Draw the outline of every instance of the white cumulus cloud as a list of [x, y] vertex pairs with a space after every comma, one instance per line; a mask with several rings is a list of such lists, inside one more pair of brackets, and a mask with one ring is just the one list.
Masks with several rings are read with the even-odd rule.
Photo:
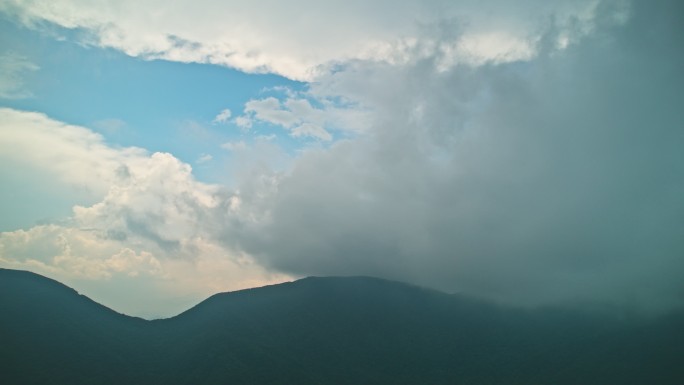
[[[237, 195], [220, 187], [195, 180], [191, 167], [168, 153], [150, 153], [138, 148], [114, 148], [107, 145], [101, 136], [86, 128], [62, 123], [42, 114], [0, 108], [0, 154], [14, 165], [49, 170], [51, 177], [44, 180], [42, 188], [51, 189], [51, 185], [79, 184], [90, 190], [93, 203], [74, 204], [72, 215], [53, 224], [0, 233], [0, 266], [32, 270], [61, 280], [78, 288], [87, 286], [95, 292], [105, 292], [98, 297], [107, 304], [127, 313], [146, 315], [151, 303], [129, 302], [115, 291], [103, 291], [102, 287], [112, 280], [134, 280], [140, 289], [139, 298], [169, 297], [179, 296], [193, 298], [182, 305], [188, 305], [220, 290], [231, 290], [285, 280], [287, 276], [270, 272], [258, 264], [248, 255], [234, 249], [218, 239], [219, 228], [229, 228], [232, 216], [240, 215], [232, 207]], [[157, 315], [171, 315], [182, 310], [177, 303], [162, 302], [152, 306]]]

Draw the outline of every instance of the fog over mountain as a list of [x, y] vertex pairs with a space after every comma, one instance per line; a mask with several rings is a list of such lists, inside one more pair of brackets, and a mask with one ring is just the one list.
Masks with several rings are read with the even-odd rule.
[[[581, 300], [614, 301], [653, 309], [682, 305], [684, 260], [684, 132], [682, 127], [684, 106], [684, 51], [676, 48], [684, 35], [684, 12], [678, 2], [632, 2], [627, 23], [613, 21], [611, 5], [597, 7], [595, 31], [561, 51], [556, 46], [560, 32], [550, 19], [537, 42], [538, 56], [531, 61], [434, 71], [439, 55], [418, 58], [400, 67], [377, 63], [355, 62], [311, 86], [314, 93], [342, 94], [374, 107], [373, 131], [360, 139], [338, 142], [329, 149], [309, 152], [300, 158], [289, 174], [279, 179], [270, 197], [253, 203], [270, 218], [266, 221], [226, 230], [225, 238], [233, 240], [259, 259], [280, 270], [297, 275], [326, 274], [367, 274], [409, 281], [449, 291], [463, 292], [511, 303], [543, 303]], [[251, 203], [251, 194], [244, 193], [245, 204]]]

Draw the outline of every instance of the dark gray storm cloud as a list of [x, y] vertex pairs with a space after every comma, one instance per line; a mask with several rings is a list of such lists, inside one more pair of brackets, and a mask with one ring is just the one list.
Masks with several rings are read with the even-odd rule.
[[262, 199], [245, 186], [243, 200], [268, 219], [231, 226], [231, 239], [238, 233], [241, 246], [268, 266], [297, 275], [375, 275], [515, 303], [533, 304], [560, 301], [615, 301], [655, 309], [684, 303], [684, 33], [684, 9], [678, 1], [633, 2], [628, 23], [612, 20], [610, 9], [599, 9], [595, 30], [562, 51], [554, 47], [558, 37], [551, 22], [539, 46], [539, 56], [530, 61], [476, 67], [458, 66], [442, 72], [436, 70], [437, 55], [417, 59], [402, 67], [362, 62], [354, 63], [311, 88], [315, 92], [342, 92], [373, 107], [377, 117], [371, 131], [359, 138], [335, 144], [331, 149], [309, 152], [299, 160], [292, 171], [269, 190], [269, 199]]

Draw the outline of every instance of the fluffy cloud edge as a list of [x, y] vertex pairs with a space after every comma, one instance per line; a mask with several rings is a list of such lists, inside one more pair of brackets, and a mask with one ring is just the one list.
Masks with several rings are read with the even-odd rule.
[[[565, 29], [562, 39], [566, 43], [591, 30], [598, 2], [591, 0], [580, 0], [557, 3], [530, 1], [518, 4], [514, 9], [502, 0], [481, 5], [474, 1], [441, 2], [433, 8], [417, 0], [398, 4], [389, 2], [374, 3], [338, 1], [315, 4], [305, 1], [296, 4], [268, 3], [269, 12], [264, 12], [259, 4], [243, 1], [227, 3], [208, 2], [203, 4], [187, 1], [161, 7], [154, 3], [142, 3], [131, 1], [104, 1], [89, 6], [72, 0], [22, 2], [14, 0], [0, 3], [0, 10], [31, 28], [39, 28], [47, 22], [68, 29], [78, 29], [89, 32], [81, 40], [87, 44], [117, 49], [131, 56], [185, 62], [208, 63], [227, 66], [251, 73], [273, 73], [297, 80], [310, 81], [333, 70], [337, 63], [353, 60], [367, 60], [402, 64], [419, 51], [442, 51], [447, 59], [438, 64], [443, 68], [459, 63], [479, 64], [523, 60], [533, 56], [540, 24], [552, 17]], [[446, 23], [458, 23], [460, 32], [457, 36], [445, 35], [444, 29], [432, 27]], [[388, 17], [383, 7], [393, 7], [392, 17]], [[188, 19], [204, 21], [187, 24]]]
[[[172, 304], [151, 305], [151, 298], [172, 297], [192, 297], [196, 302], [219, 291], [234, 290], [290, 280], [290, 276], [267, 270], [250, 256], [219, 241], [214, 226], [230, 220], [223, 215], [239, 215], [236, 211], [229, 212], [236, 198], [234, 194], [217, 186], [195, 181], [191, 167], [167, 153], [150, 153], [138, 148], [114, 148], [107, 145], [102, 137], [86, 128], [57, 122], [43, 114], [0, 108], [0, 152], [18, 165], [49, 170], [52, 180], [44, 180], [44, 184], [80, 183], [94, 191], [95, 203], [83, 205], [74, 204], [72, 216], [53, 224], [37, 225], [27, 229], [0, 233], [0, 264], [4, 267], [26, 269], [61, 280], [77, 288], [84, 287], [102, 294], [98, 298], [107, 305], [116, 304], [117, 310], [136, 315], [147, 315], [152, 308], [156, 316], [169, 316], [183, 310]], [[123, 301], [117, 288], [125, 279], [140, 288], [140, 300], [130, 304]]]

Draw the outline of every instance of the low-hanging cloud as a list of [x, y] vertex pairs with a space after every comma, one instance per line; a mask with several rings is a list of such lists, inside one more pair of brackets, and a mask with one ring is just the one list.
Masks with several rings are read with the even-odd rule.
[[262, 213], [261, 221], [245, 222], [225, 236], [269, 266], [295, 275], [377, 275], [513, 303], [536, 304], [563, 301], [614, 301], [656, 310], [684, 303], [684, 150], [684, 95], [684, 51], [678, 48], [683, 38], [684, 13], [679, 2], [634, 2], [630, 21], [616, 20], [614, 9], [597, 10], [597, 30], [577, 42], [558, 50], [558, 31], [551, 22], [538, 44], [539, 57], [531, 61], [440, 69], [440, 56], [420, 57], [403, 66], [357, 61], [312, 86], [311, 93], [344, 95], [374, 109], [376, 121], [367, 136], [337, 143], [328, 150], [312, 150], [301, 157], [289, 174], [279, 177], [268, 198], [254, 202], [244, 193], [242, 205]]

